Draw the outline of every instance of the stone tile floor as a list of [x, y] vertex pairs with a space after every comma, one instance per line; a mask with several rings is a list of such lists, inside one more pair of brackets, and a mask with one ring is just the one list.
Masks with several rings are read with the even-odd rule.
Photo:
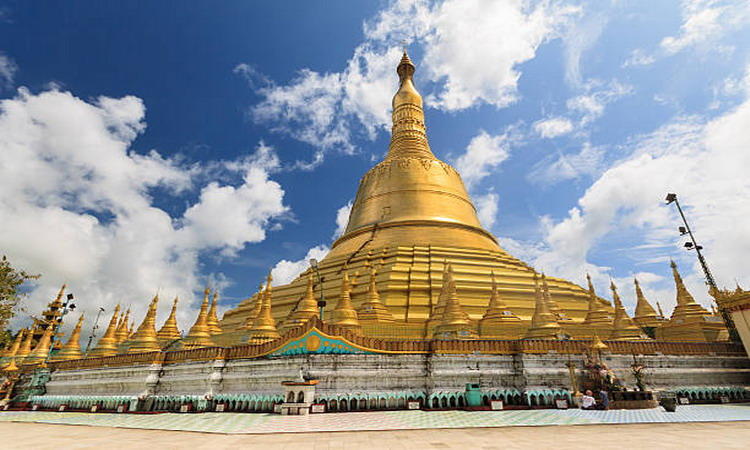
[[283, 416], [270, 414], [209, 413], [193, 414], [180, 414], [172, 413], [145, 415], [98, 413], [94, 414], [70, 412], [0, 412], [0, 422], [16, 422], [98, 426], [104, 427], [183, 431], [231, 434], [266, 434], [346, 431], [440, 429], [461, 428], [483, 428], [527, 426], [609, 424], [715, 422], [750, 421], [750, 404], [731, 405], [699, 405], [679, 406], [676, 413], [667, 413], [661, 408], [638, 410], [585, 411], [576, 409], [566, 410], [529, 410], [472, 412], [462, 411], [393, 411], [334, 413], [305, 416]]

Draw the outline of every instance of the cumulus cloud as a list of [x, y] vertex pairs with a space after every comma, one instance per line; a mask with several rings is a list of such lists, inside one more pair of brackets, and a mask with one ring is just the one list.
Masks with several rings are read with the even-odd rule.
[[[36, 313], [48, 302], [64, 281], [75, 294], [80, 308], [92, 319], [100, 305], [110, 310], [119, 302], [133, 307], [136, 320], [141, 319], [148, 301], [159, 289], [163, 299], [178, 295], [184, 300], [180, 313], [183, 326], [194, 317], [188, 306], [194, 292], [206, 281], [199, 273], [199, 258], [204, 251], [218, 251], [230, 256], [246, 244], [263, 240], [270, 221], [284, 214], [283, 189], [268, 178], [273, 159], [270, 148], [263, 146], [254, 155], [226, 168], [238, 172], [240, 181], [233, 184], [212, 182], [204, 186], [196, 186], [202, 168], [155, 152], [137, 153], [130, 147], [134, 139], [145, 130], [145, 106], [139, 98], [131, 96], [116, 98], [103, 97], [87, 102], [68, 92], [49, 90], [35, 94], [21, 88], [15, 97], [0, 101], [0, 207], [0, 246], [16, 265], [44, 275], [31, 292], [27, 310]], [[184, 215], [174, 215], [159, 207], [154, 199], [157, 189], [160, 199], [171, 198], [188, 204]], [[201, 191], [192, 205], [186, 196], [197, 188]], [[162, 302], [162, 315], [167, 314], [167, 302]]]
[[493, 191], [491, 190], [482, 195], [473, 196], [474, 203], [477, 209], [477, 215], [483, 227], [489, 230], [492, 229], [496, 221], [498, 210], [499, 196]]
[[263, 99], [251, 108], [251, 115], [259, 122], [269, 124], [273, 130], [284, 133], [315, 147], [313, 159], [306, 164], [312, 168], [330, 151], [354, 152], [353, 139], [356, 135], [373, 140], [379, 131], [388, 130], [390, 102], [397, 82], [394, 70], [401, 51], [395, 45], [406, 37], [417, 54], [422, 51], [418, 84], [427, 94], [427, 106], [452, 111], [460, 110], [484, 103], [499, 107], [507, 106], [518, 98], [519, 65], [533, 58], [538, 47], [548, 40], [558, 37], [562, 28], [579, 9], [552, 2], [538, 2], [515, 0], [446, 0], [434, 3], [423, 0], [411, 1], [394, 0], [364, 25], [364, 41], [354, 49], [353, 55], [342, 72], [322, 73], [309, 69], [301, 69], [297, 77], [287, 84], [276, 84], [246, 65], [239, 65], [236, 71], [248, 77], [254, 90]]
[[13, 84], [15, 74], [17, 70], [17, 66], [12, 59], [11, 59], [6, 55], [0, 52], [0, 90], [2, 89], [11, 87]]
[[330, 249], [327, 245], [319, 245], [310, 248], [306, 254], [302, 259], [294, 261], [284, 260], [279, 261], [274, 267], [271, 272], [273, 279], [273, 286], [287, 284], [295, 279], [305, 270], [310, 266], [310, 259], [322, 260], [327, 255]]
[[555, 138], [570, 133], [574, 127], [572, 122], [568, 118], [562, 117], [554, 117], [547, 119], [538, 121], [534, 123], [534, 129], [542, 138]]
[[569, 99], [566, 103], [569, 110], [578, 114], [580, 118], [579, 125], [584, 126], [599, 118], [603, 115], [607, 105], [623, 97], [633, 93], [633, 87], [629, 85], [621, 83], [616, 80], [613, 80], [603, 86], [598, 81], [591, 81], [586, 88], [587, 92], [583, 94]]
[[478, 183], [490, 174], [492, 170], [496, 168], [509, 157], [510, 153], [509, 146], [510, 137], [507, 133], [493, 136], [482, 130], [477, 136], [473, 137], [466, 148], [465, 152], [453, 161], [455, 167], [461, 174], [464, 182], [469, 190], [473, 189]]
[[349, 218], [353, 204], [350, 200], [348, 203], [337, 210], [336, 217], [336, 229], [333, 237], [335, 239], [342, 235], [346, 229], [348, 225]]

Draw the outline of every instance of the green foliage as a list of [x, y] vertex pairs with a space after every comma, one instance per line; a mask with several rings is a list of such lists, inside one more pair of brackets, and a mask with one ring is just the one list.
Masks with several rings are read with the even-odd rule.
[[[40, 275], [30, 274], [23, 270], [18, 270], [13, 267], [5, 255], [4, 255], [0, 261], [0, 331], [5, 331], [9, 321], [14, 315], [19, 304], [26, 295], [21, 289], [23, 284], [29, 280], [38, 279]], [[9, 333], [1, 332], [0, 339], [4, 342], [0, 342], [0, 346], [5, 344], [4, 340], [8, 338]]]

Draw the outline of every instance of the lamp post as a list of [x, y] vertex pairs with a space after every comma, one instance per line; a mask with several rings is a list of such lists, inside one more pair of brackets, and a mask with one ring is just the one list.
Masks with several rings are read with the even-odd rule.
[[100, 307], [97, 313], [94, 326], [93, 327], [87, 343], [86, 348], [84, 353], [87, 354], [94, 338], [96, 334], [96, 330], [98, 329], [98, 322], [102, 313], [106, 310], [102, 307]]
[[695, 250], [702, 268], [706, 280], [706, 284], [713, 290], [718, 289], [712, 274], [709, 269], [706, 261], [701, 252], [703, 248], [702, 246], [698, 245], [682, 209], [675, 193], [668, 193], [665, 199], [668, 205], [674, 203], [678, 210], [685, 226], [680, 226], [678, 230], [681, 236], [688, 235], [690, 239], [684, 246], [688, 250]]
[[60, 318], [57, 322], [53, 333], [51, 339], [49, 351], [47, 357], [47, 361], [51, 358], [54, 347], [54, 340], [58, 333], [64, 317], [68, 312], [73, 310], [77, 307], [73, 302], [75, 296], [71, 293], [67, 294], [65, 302], [63, 303]]
[[317, 259], [314, 258], [309, 260], [311, 268], [315, 271], [318, 282], [320, 289], [320, 298], [317, 303], [317, 305], [319, 308], [319, 312], [320, 320], [323, 321], [324, 315], [324, 310], [326, 303], [324, 296], [323, 284], [324, 278], [320, 274], [319, 267]]

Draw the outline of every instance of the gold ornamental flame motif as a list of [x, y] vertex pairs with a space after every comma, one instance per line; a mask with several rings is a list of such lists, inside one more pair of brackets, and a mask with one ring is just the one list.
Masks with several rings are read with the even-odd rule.
[[320, 348], [321, 344], [321, 340], [318, 336], [313, 334], [308, 337], [306, 341], [306, 349], [311, 352], [317, 351]]

